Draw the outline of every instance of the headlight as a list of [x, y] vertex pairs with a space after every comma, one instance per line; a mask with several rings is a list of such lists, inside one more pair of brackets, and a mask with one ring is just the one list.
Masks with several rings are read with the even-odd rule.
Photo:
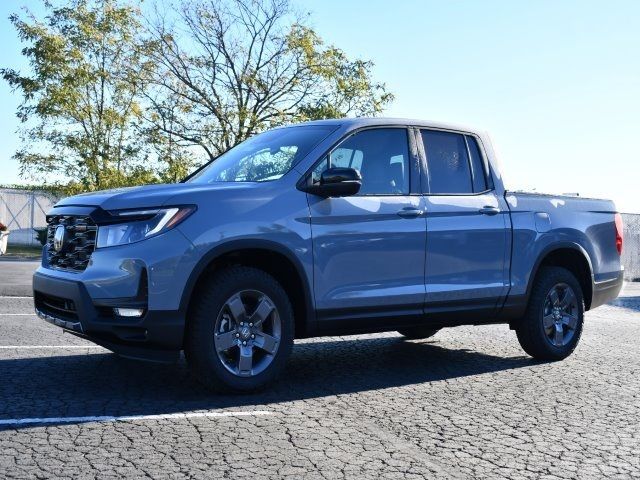
[[184, 207], [177, 207], [111, 212], [114, 218], [114, 224], [99, 225], [98, 230], [96, 247], [100, 248], [133, 243], [140, 241], [167, 231], [185, 219], [196, 210], [192, 205]]

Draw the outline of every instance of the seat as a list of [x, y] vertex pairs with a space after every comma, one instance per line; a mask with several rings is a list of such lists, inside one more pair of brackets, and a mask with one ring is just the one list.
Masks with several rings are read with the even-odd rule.
[[401, 194], [408, 191], [408, 178], [404, 174], [404, 164], [401, 162], [395, 162], [390, 164], [390, 174], [392, 185], [392, 187], [395, 191], [395, 193]]
[[382, 195], [399, 194], [407, 192], [407, 183], [404, 174], [402, 162], [389, 163], [393, 155], [386, 152], [377, 152], [375, 153], [365, 153], [361, 171], [362, 177], [362, 187], [360, 191], [361, 194], [378, 194]]

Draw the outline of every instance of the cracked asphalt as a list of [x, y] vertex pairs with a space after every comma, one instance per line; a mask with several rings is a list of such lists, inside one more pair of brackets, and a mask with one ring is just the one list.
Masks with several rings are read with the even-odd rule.
[[[526, 357], [507, 326], [462, 327], [444, 330], [428, 341], [407, 341], [395, 333], [337, 338], [323, 338], [296, 342], [285, 376], [268, 390], [255, 395], [223, 396], [210, 394], [189, 377], [184, 360], [175, 365], [156, 365], [126, 360], [61, 331], [33, 316], [31, 298], [0, 297], [0, 421], [55, 417], [61, 420], [48, 424], [0, 424], [0, 476], [7, 478], [287, 478], [581, 478], [640, 478], [640, 284], [628, 284], [621, 299], [588, 313], [581, 344], [571, 358], [559, 363], [537, 363]], [[130, 417], [126, 419], [65, 422], [63, 417], [102, 417]], [[205, 416], [211, 412], [245, 416]]]

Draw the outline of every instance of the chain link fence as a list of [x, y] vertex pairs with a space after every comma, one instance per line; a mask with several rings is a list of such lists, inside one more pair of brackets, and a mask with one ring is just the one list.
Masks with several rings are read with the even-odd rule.
[[625, 268], [625, 279], [631, 281], [633, 280], [640, 281], [640, 214], [622, 214], [624, 226], [624, 240], [622, 262]]
[[10, 244], [40, 246], [35, 229], [46, 227], [46, 214], [56, 202], [57, 198], [45, 192], [14, 189], [0, 189], [0, 222], [8, 226], [10, 234], [8, 239]]

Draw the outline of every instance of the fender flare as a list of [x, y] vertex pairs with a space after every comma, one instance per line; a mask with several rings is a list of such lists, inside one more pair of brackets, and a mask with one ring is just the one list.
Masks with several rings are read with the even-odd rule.
[[551, 253], [554, 251], [562, 249], [571, 249], [577, 251], [584, 257], [587, 262], [590, 277], [589, 281], [593, 290], [593, 265], [590, 256], [584, 247], [578, 243], [563, 241], [561, 242], [555, 242], [548, 245], [539, 253], [533, 267], [527, 284], [526, 295], [527, 303], [529, 298], [533, 284], [543, 260]]
[[212, 262], [224, 255], [238, 250], [251, 249], [256, 249], [267, 250], [281, 255], [287, 258], [292, 264], [296, 270], [301, 280], [305, 306], [306, 316], [304, 320], [306, 333], [314, 330], [316, 324], [315, 320], [315, 310], [313, 307], [313, 299], [308, 279], [302, 264], [293, 252], [280, 244], [272, 241], [260, 239], [238, 239], [227, 241], [212, 248], [205, 254], [200, 259], [190, 274], [182, 294], [180, 302], [180, 310], [186, 318], [190, 301], [194, 290], [201, 276]]

